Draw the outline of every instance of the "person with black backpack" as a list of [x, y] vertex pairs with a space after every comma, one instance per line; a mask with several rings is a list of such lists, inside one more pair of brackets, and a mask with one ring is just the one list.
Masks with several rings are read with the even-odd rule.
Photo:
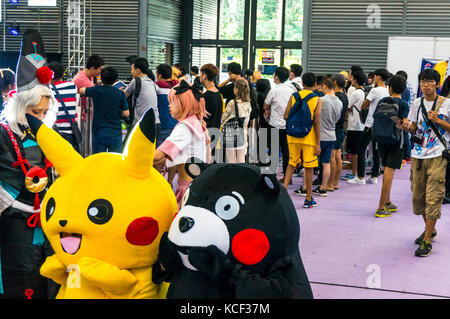
[[365, 92], [367, 93], [366, 98], [361, 108], [363, 111], [368, 109], [367, 118], [362, 121], [365, 125], [364, 132], [362, 139], [362, 148], [360, 154], [358, 154], [358, 178], [364, 178], [365, 174], [365, 170], [366, 150], [369, 144], [372, 142], [372, 157], [373, 163], [370, 177], [366, 182], [370, 184], [378, 184], [378, 177], [380, 173], [380, 156], [372, 137], [373, 115], [375, 109], [381, 99], [390, 95], [385, 83], [388, 79], [390, 74], [388, 70], [384, 69], [379, 69], [374, 72], [374, 81], [375, 87], [368, 92], [368, 89], [364, 88]]
[[396, 75], [389, 78], [389, 90], [390, 96], [380, 100], [374, 112], [373, 139], [377, 144], [381, 159], [382, 166], [384, 167], [383, 180], [378, 209], [376, 209], [375, 217], [386, 217], [391, 216], [391, 213], [397, 211], [397, 207], [391, 202], [390, 193], [394, 175], [396, 169], [401, 169], [402, 161], [407, 141], [404, 140], [404, 135], [396, 123], [407, 120], [409, 109], [408, 105], [402, 98], [402, 94], [406, 86], [406, 81], [404, 77]]
[[159, 130], [160, 122], [158, 110], [158, 103], [155, 85], [154, 81], [148, 77], [150, 71], [147, 59], [142, 57], [139, 57], [132, 61], [131, 70], [132, 80], [124, 91], [127, 96], [130, 109], [130, 116], [126, 123], [132, 128], [137, 123], [150, 107], [154, 110], [157, 129], [157, 133]]

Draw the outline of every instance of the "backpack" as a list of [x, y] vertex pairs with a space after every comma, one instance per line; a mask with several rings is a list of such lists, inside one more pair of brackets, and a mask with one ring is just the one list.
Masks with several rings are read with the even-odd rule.
[[396, 144], [402, 142], [403, 135], [401, 130], [397, 128], [396, 124], [391, 118], [399, 115], [400, 106], [401, 100], [397, 100], [391, 97], [388, 97], [381, 99], [376, 108], [373, 115], [374, 120], [372, 133], [374, 141], [381, 144]]
[[[360, 110], [356, 107], [353, 108], [359, 113], [360, 120], [363, 125], [365, 124], [369, 112], [369, 108], [368, 108], [364, 110]], [[366, 99], [369, 92], [370, 92], [371, 88], [370, 86], [364, 86], [363, 88], [359, 88], [364, 92], [365, 95], [365, 97]]]
[[299, 93], [302, 89], [299, 84], [295, 82], [291, 82], [291, 83]]
[[301, 138], [307, 136], [311, 130], [313, 124], [312, 115], [309, 107], [307, 103], [309, 100], [317, 96], [316, 94], [312, 93], [308, 94], [303, 100], [299, 93], [294, 93], [295, 103], [289, 113], [288, 118], [286, 122], [286, 133], [293, 137]]
[[137, 99], [139, 97], [142, 86], [142, 82], [141, 78], [137, 77], [136, 79], [135, 77], [135, 89], [134, 93], [130, 95], [127, 99], [127, 100], [129, 107], [130, 116], [123, 120], [128, 125], [132, 125], [134, 120], [134, 111]]

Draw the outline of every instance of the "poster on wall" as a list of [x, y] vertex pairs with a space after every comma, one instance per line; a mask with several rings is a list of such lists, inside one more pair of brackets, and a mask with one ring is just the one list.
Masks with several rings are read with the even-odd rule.
[[[425, 69], [433, 69], [437, 71], [441, 75], [440, 88], [439, 87], [438, 93], [440, 93], [443, 84], [446, 78], [450, 73], [449, 74], [450, 62], [450, 58], [422, 58], [420, 72], [424, 70]], [[423, 94], [422, 93], [420, 89], [420, 85], [419, 83], [417, 92], [418, 92], [417, 96], [419, 97]]]
[[274, 64], [275, 55], [275, 51], [273, 50], [263, 50], [262, 53], [262, 63], [265, 64]]
[[28, 0], [28, 6], [37, 6], [50, 7], [57, 6], [57, 0]]

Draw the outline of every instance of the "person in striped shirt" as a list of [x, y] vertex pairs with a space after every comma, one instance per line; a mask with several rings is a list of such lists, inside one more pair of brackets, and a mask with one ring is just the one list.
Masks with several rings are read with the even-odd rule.
[[76, 103], [77, 87], [72, 81], [63, 81], [64, 73], [64, 69], [63, 65], [55, 61], [48, 64], [49, 68], [55, 73], [52, 82], [58, 91], [69, 113], [69, 118], [67, 115], [52, 86], [51, 88], [58, 103], [57, 119], [56, 120], [55, 125], [61, 136], [71, 143], [77, 152], [79, 152], [79, 145], [75, 141], [71, 125], [69, 121], [75, 121], [76, 126]]

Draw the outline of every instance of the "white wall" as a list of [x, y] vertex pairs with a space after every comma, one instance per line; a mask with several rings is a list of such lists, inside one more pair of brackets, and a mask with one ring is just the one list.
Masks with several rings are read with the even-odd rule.
[[389, 37], [387, 63], [386, 67], [391, 73], [395, 73], [400, 70], [404, 70], [408, 75], [408, 80], [416, 89], [418, 86], [418, 77], [420, 70], [422, 58], [450, 58], [450, 38], [426, 37]]

